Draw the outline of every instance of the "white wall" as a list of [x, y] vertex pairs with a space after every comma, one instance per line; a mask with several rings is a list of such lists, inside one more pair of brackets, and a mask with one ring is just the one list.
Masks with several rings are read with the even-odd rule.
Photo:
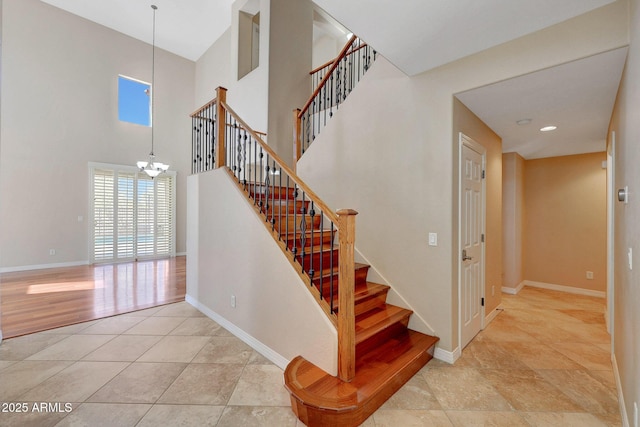
[[[618, 2], [590, 13], [411, 78], [403, 74], [382, 58], [377, 61], [307, 152], [298, 166], [298, 172], [332, 208], [352, 208], [360, 212], [357, 218], [357, 248], [430, 325], [441, 339], [439, 348], [453, 353], [458, 347], [457, 278], [458, 251], [453, 241], [457, 215], [453, 201], [458, 197], [453, 178], [457, 173], [458, 146], [453, 143], [453, 95], [463, 91], [626, 45], [628, 41], [626, 22], [627, 8], [625, 2]], [[427, 246], [427, 232], [438, 232], [439, 247]]]
[[[634, 426], [634, 402], [640, 407], [640, 319], [638, 308], [640, 304], [640, 223], [638, 219], [640, 215], [640, 151], [639, 147], [640, 137], [640, 83], [637, 78], [640, 73], [640, 1], [631, 0], [629, 17], [630, 27], [630, 44], [626, 67], [618, 95], [610, 129], [616, 133], [615, 189], [629, 187], [630, 195], [628, 205], [615, 201], [614, 210], [615, 231], [614, 240], [614, 320], [613, 324], [614, 362], [614, 371], [618, 376], [620, 397], [626, 411], [626, 425]], [[628, 258], [629, 249], [633, 251], [633, 269], [629, 267]]]
[[[294, 357], [301, 355], [323, 369], [335, 375], [337, 368], [337, 331], [280, 249], [264, 222], [256, 213], [252, 205], [232, 180], [224, 168], [188, 177], [189, 204], [187, 300], [206, 313], [283, 368]], [[231, 295], [236, 296], [236, 308], [231, 307]]]
[[250, 9], [251, 13], [260, 12], [260, 58], [258, 67], [238, 81], [238, 12], [249, 6], [247, 0], [237, 0], [232, 7], [232, 25], [207, 51], [196, 63], [196, 108], [215, 98], [215, 87], [222, 86], [228, 89], [227, 97], [228, 103], [254, 130], [267, 132], [270, 146], [290, 165], [293, 151], [292, 131], [293, 127], [292, 110], [302, 106], [311, 94], [309, 72], [311, 67], [313, 20], [313, 11], [311, 2], [307, 0], [262, 0], [254, 2], [259, 8]]
[[220, 86], [229, 89], [236, 80], [231, 77], [231, 26], [222, 35], [196, 62], [195, 73], [195, 101], [194, 110], [207, 103], [216, 97], [216, 88]]
[[[232, 24], [218, 40], [196, 62], [195, 73], [196, 77], [194, 110], [215, 98], [215, 90], [219, 85], [228, 89], [227, 102], [255, 131], [267, 132], [268, 126], [268, 100], [269, 56], [270, 0], [249, 1], [245, 0], [238, 0], [232, 4]], [[239, 11], [247, 9], [253, 14], [260, 12], [260, 43], [259, 66], [238, 81], [238, 47]]]
[[[2, 32], [3, 25], [2, 16], [3, 4], [3, 0], [0, 0], [0, 82], [2, 81], [2, 65], [3, 61], [2, 56], [2, 38], [3, 30]], [[2, 108], [2, 85], [0, 84], [0, 130], [2, 127], [2, 112], [1, 114]], [[3, 338], [1, 321], [2, 315], [2, 311], [1, 307], [2, 305], [1, 298], [0, 294], [0, 344], [2, 341], [2, 336]], [[2, 151], [1, 136], [0, 137], [0, 159], [2, 155]], [[0, 197], [0, 208], [2, 205], [2, 200]]]
[[314, 40], [312, 52], [312, 70], [336, 58], [348, 40], [346, 38], [339, 40], [328, 35], [324, 35]]
[[[150, 128], [117, 121], [117, 78], [119, 73], [150, 82], [151, 68], [151, 46], [36, 0], [8, 0], [3, 2], [2, 112], [0, 175], [0, 236], [1, 267], [6, 268], [88, 262], [89, 212], [88, 161], [130, 165], [146, 158], [150, 149]], [[186, 177], [190, 171], [190, 114], [193, 104], [195, 63], [158, 49], [156, 55], [155, 150], [158, 160], [168, 163], [177, 171], [177, 253], [186, 251]], [[49, 256], [49, 249], [56, 249], [56, 255]]]
[[270, 45], [269, 68], [269, 99], [268, 103], [269, 111], [268, 136], [269, 144], [287, 164], [291, 165], [293, 154], [293, 109], [302, 107], [311, 94], [309, 73], [312, 62], [313, 10], [311, 2], [307, 0], [271, 0], [271, 17], [269, 41]]

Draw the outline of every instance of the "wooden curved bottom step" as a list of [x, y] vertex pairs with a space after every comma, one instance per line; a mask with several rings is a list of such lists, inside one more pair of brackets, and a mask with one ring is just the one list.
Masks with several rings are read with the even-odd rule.
[[439, 338], [408, 330], [388, 340], [362, 357], [357, 365], [356, 376], [348, 383], [330, 375], [300, 356], [294, 359], [285, 370], [285, 386], [290, 393], [292, 408], [297, 417], [309, 427], [338, 426], [357, 426], [363, 422], [432, 358], [435, 345]]

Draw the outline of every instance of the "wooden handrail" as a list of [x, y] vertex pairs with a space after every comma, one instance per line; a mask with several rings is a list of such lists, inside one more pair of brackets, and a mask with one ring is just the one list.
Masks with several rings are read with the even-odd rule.
[[298, 117], [301, 118], [303, 114], [307, 111], [309, 107], [324, 85], [340, 62], [346, 55], [353, 42], [358, 38], [354, 34], [341, 51], [334, 61], [333, 64], [324, 77], [304, 106], [301, 110]]
[[[267, 133], [263, 132], [257, 131], [254, 130], [255, 133], [259, 135], [266, 136], [267, 136]], [[229, 127], [233, 127], [233, 125], [229, 123], [227, 123], [226, 126]]]
[[323, 213], [327, 218], [335, 224], [339, 223], [337, 215], [302, 181], [271, 148], [267, 143], [263, 141], [261, 137], [242, 120], [235, 111], [224, 102], [220, 102], [220, 105], [244, 128], [257, 142], [279, 165], [282, 169], [290, 178], [313, 202]]
[[[328, 61], [324, 64], [322, 65], [317, 67], [309, 72], [310, 76], [321, 70], [331, 65], [335, 62], [337, 58]], [[353, 53], [367, 46], [367, 45], [368, 44], [364, 43], [359, 46], [358, 47], [347, 52], [345, 56]]]
[[190, 117], [195, 118], [208, 118], [206, 117], [197, 117], [197, 113], [198, 114], [210, 107], [216, 104], [217, 100], [217, 98], [214, 98], [214, 99], [208, 102], [208, 103], [194, 111], [194, 112], [190, 114]]

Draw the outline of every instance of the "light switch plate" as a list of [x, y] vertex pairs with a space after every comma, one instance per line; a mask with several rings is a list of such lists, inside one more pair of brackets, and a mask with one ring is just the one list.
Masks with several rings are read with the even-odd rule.
[[428, 242], [429, 246], [437, 246], [437, 233], [434, 233], [430, 232], [428, 236]]

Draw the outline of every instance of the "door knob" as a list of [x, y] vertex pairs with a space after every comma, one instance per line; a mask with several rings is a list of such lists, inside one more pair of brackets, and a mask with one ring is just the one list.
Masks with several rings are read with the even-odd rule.
[[472, 257], [467, 255], [467, 252], [464, 248], [462, 251], [462, 260], [464, 261], [468, 260], [472, 260], [474, 258]]

